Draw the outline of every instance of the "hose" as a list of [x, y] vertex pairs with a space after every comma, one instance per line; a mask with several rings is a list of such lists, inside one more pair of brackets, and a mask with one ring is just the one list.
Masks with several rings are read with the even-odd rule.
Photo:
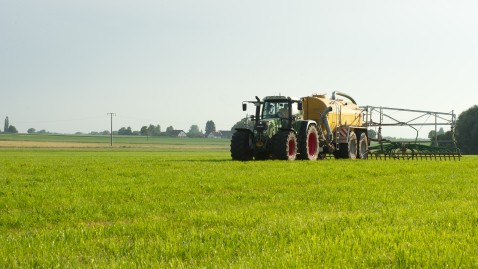
[[327, 132], [326, 137], [327, 143], [330, 143], [332, 137], [332, 133], [328, 120], [327, 116], [330, 111], [332, 111], [332, 107], [328, 107], [323, 111], [322, 116], [322, 123], [323, 123], [325, 127]]
[[334, 91], [331, 98], [332, 100], [336, 100], [336, 96], [334, 95], [337, 95], [345, 97], [349, 99], [350, 99], [350, 102], [351, 100], [353, 104], [357, 105], [356, 101], [353, 98], [346, 94], [342, 92], [338, 91]]

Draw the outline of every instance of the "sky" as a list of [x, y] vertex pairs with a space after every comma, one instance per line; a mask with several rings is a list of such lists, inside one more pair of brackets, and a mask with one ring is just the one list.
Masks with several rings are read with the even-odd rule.
[[22, 133], [31, 128], [61, 133], [101, 131], [110, 129], [110, 113], [114, 113], [113, 130], [129, 126], [135, 131], [148, 124], [159, 125], [163, 131], [169, 126], [187, 131], [193, 124], [204, 130], [207, 120], [213, 120], [217, 130], [228, 130], [247, 113], [253, 114], [253, 107], [244, 113], [241, 108], [242, 101], [277, 94], [300, 97], [318, 93], [330, 94], [335, 90], [346, 92], [362, 106], [366, 105], [460, 113], [478, 103], [478, 1], [472, 0], [363, 0], [359, 1], [347, 0], [324, 1], [320, 0], [271, 1], [255, 0], [145, 0], [141, 1], [71, 0], [0, 0], [0, 121], [6, 118]]

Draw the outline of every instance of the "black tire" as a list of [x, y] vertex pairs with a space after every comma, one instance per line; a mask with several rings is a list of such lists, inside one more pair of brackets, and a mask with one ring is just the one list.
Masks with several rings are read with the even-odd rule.
[[253, 151], [251, 150], [249, 145], [250, 141], [250, 133], [246, 131], [236, 131], [233, 135], [231, 141], [230, 150], [232, 159], [234, 160], [243, 161], [248, 161], [252, 160], [253, 156]]
[[366, 133], [362, 133], [361, 132], [360, 137], [358, 144], [358, 158], [361, 159], [367, 159], [368, 157], [368, 139]]
[[297, 155], [297, 139], [295, 133], [291, 131], [279, 131], [276, 136], [273, 140], [273, 158], [283, 160], [295, 160]]
[[315, 125], [311, 124], [306, 130], [302, 130], [299, 136], [299, 158], [303, 160], [317, 160], [319, 153], [319, 137], [317, 129]]

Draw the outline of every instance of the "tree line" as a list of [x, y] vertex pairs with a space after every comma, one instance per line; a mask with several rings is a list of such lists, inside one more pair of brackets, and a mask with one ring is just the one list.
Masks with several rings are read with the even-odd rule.
[[[174, 136], [177, 130], [172, 126], [168, 126], [164, 132], [161, 130], [161, 126], [159, 124], [155, 125], [151, 124], [148, 126], [142, 126], [140, 130], [134, 130], [130, 127], [122, 127], [112, 133], [115, 135], [130, 135], [153, 136]], [[188, 137], [204, 137], [212, 133], [216, 132], [216, 127], [214, 121], [210, 120], [206, 122], [204, 131], [200, 129], [198, 125], [191, 125], [188, 131], [184, 131]], [[3, 133], [19, 133], [15, 126], [11, 125], [8, 116], [5, 119]], [[43, 129], [38, 131], [34, 128], [29, 128], [27, 131], [28, 134], [47, 134], [51, 133]], [[91, 135], [110, 135], [111, 133], [108, 129], [100, 132], [95, 131], [88, 133]], [[82, 134], [84, 133], [78, 132], [75, 134]], [[2, 132], [1, 128], [0, 132]]]
[[[171, 136], [175, 135], [177, 130], [172, 126], [168, 126], [163, 133], [160, 125], [155, 125], [151, 124], [148, 126], [142, 126], [140, 130], [134, 132], [131, 127], [122, 127], [117, 131], [112, 133], [118, 135], [131, 135], [152, 136]], [[198, 125], [191, 125], [188, 131], [184, 131], [188, 137], [198, 138], [207, 136], [211, 133], [216, 132], [215, 124], [212, 120], [206, 121], [205, 131], [201, 130]]]

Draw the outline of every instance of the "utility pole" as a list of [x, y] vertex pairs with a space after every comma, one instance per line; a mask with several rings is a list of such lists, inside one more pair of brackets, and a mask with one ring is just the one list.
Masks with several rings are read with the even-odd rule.
[[114, 115], [115, 117], [116, 113], [107, 113], [107, 115], [110, 115], [111, 119], [111, 123], [110, 138], [110, 146], [114, 145], [113, 144], [113, 119], [112, 121], [113, 117]]

